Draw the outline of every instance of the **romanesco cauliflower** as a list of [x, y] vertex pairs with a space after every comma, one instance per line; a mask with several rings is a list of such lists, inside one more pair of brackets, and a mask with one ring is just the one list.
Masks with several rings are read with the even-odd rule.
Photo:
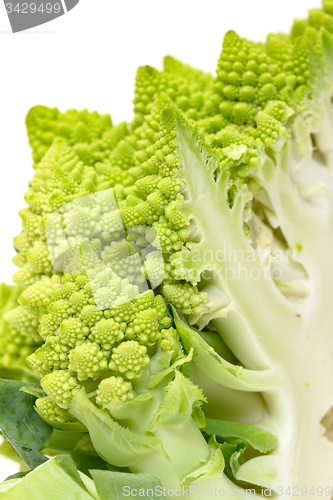
[[[245, 495], [248, 488], [257, 497], [276, 495], [286, 498], [293, 487], [305, 497], [333, 493], [333, 447], [330, 428], [333, 402], [331, 285], [333, 277], [332, 258], [333, 185], [332, 181], [333, 1], [325, 0], [323, 9], [313, 9], [306, 20], [296, 20], [290, 34], [269, 35], [266, 43], [253, 43], [230, 31], [225, 37], [215, 77], [166, 57], [163, 72], [147, 66], [139, 68], [136, 79], [133, 122], [113, 126], [109, 117], [70, 110], [65, 113], [39, 106], [30, 111], [26, 122], [36, 171], [25, 198], [29, 207], [19, 211], [24, 231], [13, 240], [17, 253], [13, 261], [19, 268], [13, 279], [19, 288], [11, 289], [20, 305], [7, 307], [0, 334], [3, 350], [0, 367], [32, 371], [41, 379], [39, 386], [19, 388], [34, 397], [35, 416], [54, 432], [44, 448], [59, 455], [46, 462], [41, 455], [33, 459], [39, 466], [25, 478], [3, 483], [4, 500], [18, 497], [46, 472], [55, 485], [62, 478], [61, 498], [102, 498], [106, 487], [122, 496], [121, 484], [157, 485], [199, 498], [201, 489], [224, 491], [225, 496]], [[90, 477], [76, 454], [78, 450], [100, 461]], [[0, 427], [12, 445], [17, 439], [0, 419]], [[38, 454], [44, 449], [23, 439], [21, 444]]]

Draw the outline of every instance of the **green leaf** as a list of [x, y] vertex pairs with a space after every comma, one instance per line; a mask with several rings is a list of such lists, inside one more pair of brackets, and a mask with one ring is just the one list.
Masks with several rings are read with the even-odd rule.
[[153, 398], [153, 393], [152, 392], [148, 393], [144, 393], [140, 394], [132, 400], [127, 402], [123, 402], [118, 399], [114, 398], [110, 403], [105, 406], [109, 411], [112, 417], [118, 420], [126, 419], [137, 409], [140, 404], [145, 403]]
[[102, 470], [119, 472], [124, 473], [130, 473], [130, 471], [127, 467], [119, 468], [121, 467], [116, 467], [106, 462], [97, 454], [93, 455], [80, 452], [71, 453], [71, 457], [76, 466], [79, 471], [83, 473], [89, 477], [91, 477], [91, 470], [94, 469]]
[[259, 456], [251, 459], [242, 464], [237, 461], [237, 456], [233, 466], [233, 471], [236, 479], [238, 480], [268, 488], [276, 488], [279, 474], [279, 469], [278, 458], [273, 455], [267, 455], [263, 456]]
[[[144, 498], [150, 500], [154, 500], [161, 497], [162, 488], [158, 479], [153, 476], [146, 474], [130, 474], [110, 471], [90, 470], [99, 496], [101, 500], [123, 500], [133, 496], [140, 496], [139, 490], [143, 490], [145, 493]], [[136, 494], [131, 496], [130, 492], [136, 489]]]
[[165, 369], [150, 377], [147, 386], [148, 389], [152, 389], [156, 387], [158, 385], [169, 375], [173, 373], [176, 369], [177, 368], [182, 366], [187, 363], [189, 363], [192, 359], [192, 350], [190, 350], [187, 356], [182, 356], [176, 359], [174, 363], [169, 367]]
[[216, 353], [212, 347], [205, 341], [197, 331], [190, 327], [173, 306], [169, 304], [168, 306], [173, 314], [176, 327], [185, 349], [189, 353], [193, 348], [193, 362], [199, 369], [211, 379], [222, 385], [233, 389], [252, 392], [256, 392], [264, 390], [268, 390], [279, 386], [280, 380], [278, 372], [274, 370], [248, 370], [241, 366], [234, 365], [226, 360]]
[[9, 476], [4, 480], [7, 481], [8, 481], [12, 479], [22, 478], [26, 476], [30, 471], [21, 471]]
[[193, 471], [187, 476], [183, 479], [182, 484], [184, 487], [188, 487], [195, 481], [199, 479], [203, 479], [207, 477], [220, 477], [225, 467], [225, 460], [220, 447], [212, 446], [211, 455], [210, 459], [202, 466], [197, 469]]
[[225, 442], [219, 445], [223, 454], [225, 462], [225, 467], [224, 472], [230, 480], [234, 480], [236, 472], [237, 472], [236, 467], [237, 459], [239, 459], [238, 465], [242, 459], [246, 448], [247, 447], [245, 442], [241, 440], [237, 440], [236, 442], [232, 443]]
[[236, 363], [236, 358], [219, 335], [214, 332], [210, 331], [199, 331], [200, 335], [204, 340], [208, 344], [212, 347], [217, 354], [223, 358], [231, 363]]
[[160, 408], [152, 420], [147, 430], [147, 431], [152, 432], [156, 426], [165, 425], [181, 425], [191, 418], [193, 407], [194, 406], [206, 401], [201, 389], [193, 384], [189, 379], [185, 377], [178, 371], [176, 371], [174, 380], [166, 387], [166, 393]]
[[48, 460], [48, 458], [34, 450], [25, 446], [18, 442], [8, 436], [3, 432], [3, 435], [8, 442], [30, 468], [30, 469], [34, 469]]
[[21, 391], [21, 387], [28, 387], [31, 385], [24, 382], [0, 379], [0, 428], [6, 436], [16, 441], [26, 447], [38, 452], [46, 448], [53, 430], [51, 426], [44, 422], [34, 409], [35, 396], [31, 394]]
[[[6, 439], [4, 439], [0, 446], [0, 456], [13, 461], [17, 463], [18, 464], [20, 468], [24, 467], [25, 463], [22, 459], [13, 448]], [[19, 469], [21, 470], [25, 470], [26, 469]]]
[[79, 432], [71, 432], [58, 429], [54, 429], [53, 433], [50, 439], [47, 449], [58, 454], [58, 453], [62, 453], [71, 454], [74, 452], [82, 453], [83, 452], [96, 455], [96, 451], [95, 451], [93, 446], [88, 432], [83, 433]]
[[239, 447], [240, 443], [244, 443], [245, 444], [242, 440], [238, 440], [234, 442], [231, 443], [226, 441], [222, 443], [218, 443], [215, 439], [215, 436], [212, 436], [209, 441], [210, 444], [212, 439], [214, 439], [217, 444], [219, 444], [220, 447], [223, 453], [224, 458], [226, 464], [229, 464], [231, 456], [235, 453]]
[[43, 397], [47, 395], [46, 394], [42, 388], [37, 384], [28, 384], [30, 385], [25, 385], [20, 389], [21, 391], [34, 396], [37, 398]]
[[14, 478], [0, 484], [0, 492], [1, 500], [25, 500], [29, 499], [44, 500], [62, 500], [66, 499], [85, 500], [99, 500], [93, 481], [83, 474], [78, 472], [70, 456], [68, 455], [60, 455], [51, 459], [32, 471], [22, 478]]
[[91, 468], [103, 470], [108, 470], [108, 464], [98, 455], [92, 456], [94, 455], [81, 453], [79, 452], [75, 453], [71, 453], [71, 457], [76, 466], [78, 470], [82, 472], [86, 475], [90, 477], [90, 472], [89, 472]]
[[193, 406], [192, 417], [196, 424], [199, 429], [203, 429], [205, 426], [205, 416], [203, 411], [201, 407], [199, 406], [194, 406], [196, 405]]
[[267, 431], [255, 426], [224, 421], [220, 420], [206, 419], [206, 426], [202, 431], [209, 435], [214, 435], [225, 439], [232, 438], [238, 438], [243, 440], [254, 448], [262, 453], [267, 453], [273, 450], [278, 441], [277, 437]]
[[130, 466], [136, 463], [145, 456], [155, 453], [164, 453], [161, 441], [151, 436], [143, 435], [133, 432], [129, 429], [121, 426], [110, 417], [104, 411], [97, 408], [87, 397], [84, 390], [80, 390], [74, 397], [70, 406], [70, 412], [88, 428], [91, 439], [96, 450], [102, 457], [106, 461], [119, 467]]
[[234, 477], [237, 478], [237, 473], [239, 469], [244, 462], [244, 453], [246, 449], [246, 447], [245, 443], [239, 443], [238, 447], [231, 456], [230, 459], [230, 468]]
[[72, 459], [69, 455], [60, 455], [56, 457], [57, 462], [61, 467], [73, 481], [83, 489], [86, 489], [85, 483], [83, 481]]

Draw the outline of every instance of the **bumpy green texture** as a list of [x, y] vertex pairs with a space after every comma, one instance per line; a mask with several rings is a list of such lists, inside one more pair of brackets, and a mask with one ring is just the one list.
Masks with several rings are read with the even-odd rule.
[[127, 378], [130, 379], [140, 376], [145, 366], [149, 365], [149, 358], [147, 355], [147, 350], [145, 346], [141, 346], [137, 341], [126, 341], [126, 342], [122, 342], [120, 346], [116, 347], [112, 350], [112, 358], [109, 366], [111, 370], [118, 371]]
[[96, 112], [90, 113], [86, 110], [83, 111], [69, 110], [65, 113], [60, 113], [58, 109], [53, 109], [42, 106], [36, 106], [29, 111], [26, 121], [30, 145], [33, 151], [33, 158], [37, 165], [41, 160], [53, 142], [55, 138], [63, 138], [70, 146], [74, 146], [75, 151], [78, 155], [85, 163], [90, 164], [103, 158], [104, 154], [101, 152], [106, 150], [112, 124], [111, 119], [109, 115], [100, 115]]
[[[312, 9], [307, 20], [296, 20], [290, 35], [269, 35], [266, 43], [252, 43], [231, 31], [226, 34], [214, 77], [166, 56], [162, 72], [148, 66], [139, 69], [136, 77], [133, 121], [112, 126], [108, 116], [72, 111], [63, 114], [43, 107], [32, 108], [26, 121], [35, 163], [35, 176], [25, 197], [29, 207], [20, 212], [24, 231], [15, 240], [17, 272], [13, 279], [22, 289], [17, 307], [6, 314], [10, 344], [25, 338], [31, 341], [28, 364], [40, 378], [46, 395], [37, 399], [35, 408], [45, 421], [64, 430], [88, 430], [94, 449], [111, 465], [155, 476], [168, 488], [194, 485], [228, 492], [240, 484], [265, 487], [280, 495], [278, 486], [299, 488], [333, 484], [332, 468], [333, 448], [324, 435], [325, 415], [332, 406], [333, 383], [331, 362], [333, 317], [329, 301], [333, 277], [332, 184], [333, 2], [326, 0], [323, 9]], [[205, 425], [205, 416], [221, 423], [216, 439]], [[271, 445], [248, 438], [252, 432]]]
[[19, 214], [22, 220], [23, 231], [14, 240], [14, 246], [19, 253], [15, 256], [14, 261], [20, 268], [13, 278], [14, 282], [25, 288], [43, 275], [49, 276], [53, 274], [53, 268], [49, 256], [43, 224], [43, 218], [75, 199], [86, 196], [96, 189], [96, 173], [92, 167], [84, 166], [72, 149], [68, 147], [63, 140], [57, 139], [47, 152], [42, 161], [37, 165], [34, 178], [25, 196], [28, 208], [22, 209]]
[[[63, 371], [78, 381], [84, 382], [89, 380], [93, 381], [114, 372], [127, 379], [138, 378], [149, 362], [147, 347], [155, 345], [162, 336], [161, 330], [165, 330], [172, 323], [165, 310], [161, 306], [161, 296], [155, 309], [154, 304], [155, 300], [153, 291], [148, 291], [131, 301], [124, 301], [124, 297], [119, 297], [111, 309], [100, 310], [96, 306], [88, 276], [84, 274], [64, 274], [62, 280], [56, 276], [38, 281], [21, 294], [21, 302], [27, 310], [41, 316], [39, 331], [45, 343], [26, 359], [35, 372], [43, 377], [42, 386], [52, 400], [54, 393], [47, 389], [52, 384], [61, 384], [65, 392], [69, 392], [66, 374], [64, 385], [60, 383]], [[48, 300], [39, 300], [42, 294]]]
[[52, 425], [56, 422], [59, 427], [60, 427], [62, 423], [66, 425], [71, 422], [75, 423], [76, 419], [66, 410], [60, 407], [55, 400], [47, 396], [36, 399], [36, 409], [38, 413], [44, 420]]
[[126, 381], [121, 377], [112, 376], [105, 379], [99, 384], [97, 391], [96, 403], [102, 408], [103, 408], [108, 404], [115, 398], [122, 402], [126, 402], [130, 401], [134, 398], [132, 386], [130, 382]]
[[11, 378], [20, 378], [30, 375], [31, 371], [26, 361], [27, 356], [33, 353], [42, 341], [37, 331], [38, 321], [34, 316], [23, 310], [21, 315], [17, 314], [15, 325], [10, 324], [11, 311], [18, 306], [18, 298], [22, 291], [22, 288], [15, 286], [9, 286], [3, 283], [0, 286], [0, 368], [2, 377]]

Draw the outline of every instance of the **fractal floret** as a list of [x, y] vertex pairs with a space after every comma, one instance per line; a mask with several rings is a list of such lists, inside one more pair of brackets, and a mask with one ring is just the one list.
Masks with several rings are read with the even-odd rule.
[[[34, 378], [34, 374], [27, 363], [26, 358], [36, 350], [41, 345], [42, 340], [37, 330], [38, 324], [38, 320], [25, 309], [18, 307], [18, 298], [22, 292], [22, 288], [14, 285], [10, 286], [2, 283], [0, 287], [0, 309], [1, 313], [0, 328], [0, 372], [4, 378], [20, 378], [24, 376]], [[15, 319], [11, 325], [10, 320], [13, 311], [15, 311]]]
[[[162, 72], [146, 65], [136, 72], [133, 122], [113, 125], [109, 116], [71, 110], [65, 113], [38, 105], [30, 111], [26, 122], [33, 155], [34, 177], [25, 197], [28, 207], [21, 210], [22, 232], [14, 239], [16, 272], [13, 286], [2, 285], [0, 297], [0, 372], [0, 428], [4, 437], [32, 470], [27, 474], [9, 478], [0, 487], [4, 500], [34, 498], [37, 483], [41, 500], [125, 498], [124, 486], [154, 498], [189, 495], [195, 499], [214, 490], [227, 498], [246, 495], [288, 498], [293, 490], [308, 498], [333, 495], [333, 369], [333, 315], [330, 296], [333, 279], [333, 166], [333, 1], [324, 0], [323, 9], [311, 9], [308, 19], [295, 21], [290, 34], [269, 35], [265, 44], [250, 42], [232, 31], [226, 34], [214, 77], [166, 56]], [[17, 413], [8, 414], [14, 400]]]

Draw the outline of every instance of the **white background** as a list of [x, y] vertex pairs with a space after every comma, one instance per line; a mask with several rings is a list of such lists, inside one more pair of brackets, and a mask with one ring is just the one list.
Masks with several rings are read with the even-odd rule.
[[[135, 73], [139, 65], [151, 65], [161, 70], [163, 56], [169, 54], [198, 68], [214, 72], [224, 36], [228, 30], [233, 29], [240, 35], [256, 41], [264, 41], [268, 33], [288, 32], [294, 18], [304, 18], [309, 8], [321, 6], [321, 0], [144, 0], [83, 0], [69, 13], [45, 25], [22, 33], [12, 34], [4, 5], [0, 0], [0, 52], [1, 56], [0, 117], [0, 281], [10, 282], [12, 274], [16, 269], [10, 261], [13, 255], [12, 238], [20, 232], [20, 220], [16, 212], [25, 206], [23, 197], [33, 173], [30, 152], [25, 131], [25, 116], [31, 107], [38, 104], [56, 107], [63, 111], [69, 108], [96, 110], [102, 113], [110, 113], [114, 123], [132, 119], [132, 104]], [[7, 462], [0, 458], [0, 481], [17, 470], [15, 464]]]

